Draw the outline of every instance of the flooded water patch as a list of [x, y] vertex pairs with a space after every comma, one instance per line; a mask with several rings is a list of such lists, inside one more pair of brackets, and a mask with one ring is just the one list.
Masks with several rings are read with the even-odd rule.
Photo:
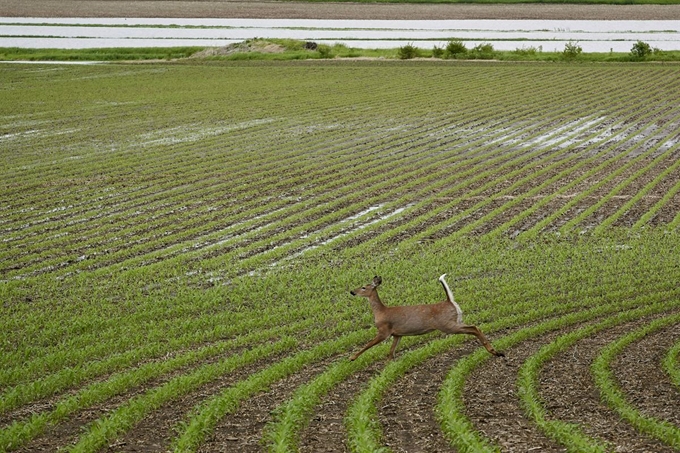
[[294, 19], [277, 20], [265, 19], [166, 19], [0, 18], [0, 47], [48, 48], [145, 47], [204, 46], [220, 46], [255, 38], [285, 38], [313, 41], [326, 44], [340, 43], [359, 48], [395, 48], [409, 43], [422, 48], [443, 47], [449, 40], [463, 40], [470, 47], [487, 42], [491, 42], [498, 51], [532, 47], [546, 51], [562, 51], [567, 42], [576, 42], [587, 52], [627, 52], [638, 39], [662, 50], [680, 50], [680, 21], [655, 21], [511, 20], [328, 20]]

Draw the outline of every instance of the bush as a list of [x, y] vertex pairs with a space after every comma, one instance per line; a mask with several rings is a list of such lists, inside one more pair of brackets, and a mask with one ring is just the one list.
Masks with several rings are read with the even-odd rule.
[[472, 58], [479, 59], [492, 59], [495, 55], [495, 51], [492, 44], [488, 43], [483, 43], [485, 44], [480, 44], [476, 46], [472, 49], [470, 53]]
[[445, 56], [447, 58], [459, 58], [463, 57], [467, 54], [468, 50], [462, 41], [451, 41], [446, 45]]
[[631, 56], [635, 59], [641, 60], [646, 58], [647, 56], [652, 54], [652, 49], [649, 44], [642, 41], [638, 40], [633, 46], [631, 50]]
[[419, 49], [411, 44], [407, 44], [406, 46], [400, 47], [398, 49], [398, 57], [403, 60], [407, 59], [411, 59], [415, 58], [419, 56]]
[[432, 56], [435, 58], [443, 58], [444, 54], [444, 49], [439, 47], [435, 45], [433, 48], [432, 52]]
[[569, 41], [566, 45], [562, 53], [563, 58], [568, 59], [574, 59], [579, 56], [582, 52], [582, 48], [576, 43]]
[[512, 52], [518, 55], [525, 56], [534, 56], [542, 51], [541, 47], [537, 48], [533, 46], [527, 47], [522, 46], [524, 47], [520, 48], [517, 48]]
[[316, 50], [319, 54], [322, 59], [332, 58], [332, 48], [328, 45], [323, 44], [319, 44], [316, 48]]

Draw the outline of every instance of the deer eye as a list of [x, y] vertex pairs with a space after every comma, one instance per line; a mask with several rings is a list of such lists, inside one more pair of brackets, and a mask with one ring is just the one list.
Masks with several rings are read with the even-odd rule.
[[365, 290], [365, 287], [360, 288], [363, 290]]

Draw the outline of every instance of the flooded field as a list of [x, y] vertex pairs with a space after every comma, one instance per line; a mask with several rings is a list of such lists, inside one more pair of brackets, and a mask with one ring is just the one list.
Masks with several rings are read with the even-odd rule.
[[636, 41], [640, 40], [662, 50], [680, 50], [680, 21], [676, 20], [325, 20], [303, 19], [170, 19], [78, 18], [0, 18], [0, 47], [49, 48], [152, 47], [189, 46], [222, 46], [252, 38], [289, 38], [329, 44], [340, 43], [359, 48], [395, 48], [409, 43], [419, 47], [444, 46], [449, 40], [462, 40], [471, 46], [487, 42], [492, 43], [497, 50], [512, 50], [524, 47], [536, 47], [547, 51], [562, 50], [567, 42], [576, 42], [587, 52], [627, 52]]

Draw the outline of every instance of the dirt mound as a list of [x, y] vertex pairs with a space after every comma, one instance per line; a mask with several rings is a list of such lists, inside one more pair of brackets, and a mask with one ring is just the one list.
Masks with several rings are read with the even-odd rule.
[[267, 53], [281, 53], [285, 51], [285, 47], [278, 44], [266, 41], [249, 41], [251, 40], [230, 44], [226, 46], [207, 48], [192, 55], [192, 58], [202, 58], [220, 56], [228, 56], [237, 53], [246, 53], [250, 52]]

